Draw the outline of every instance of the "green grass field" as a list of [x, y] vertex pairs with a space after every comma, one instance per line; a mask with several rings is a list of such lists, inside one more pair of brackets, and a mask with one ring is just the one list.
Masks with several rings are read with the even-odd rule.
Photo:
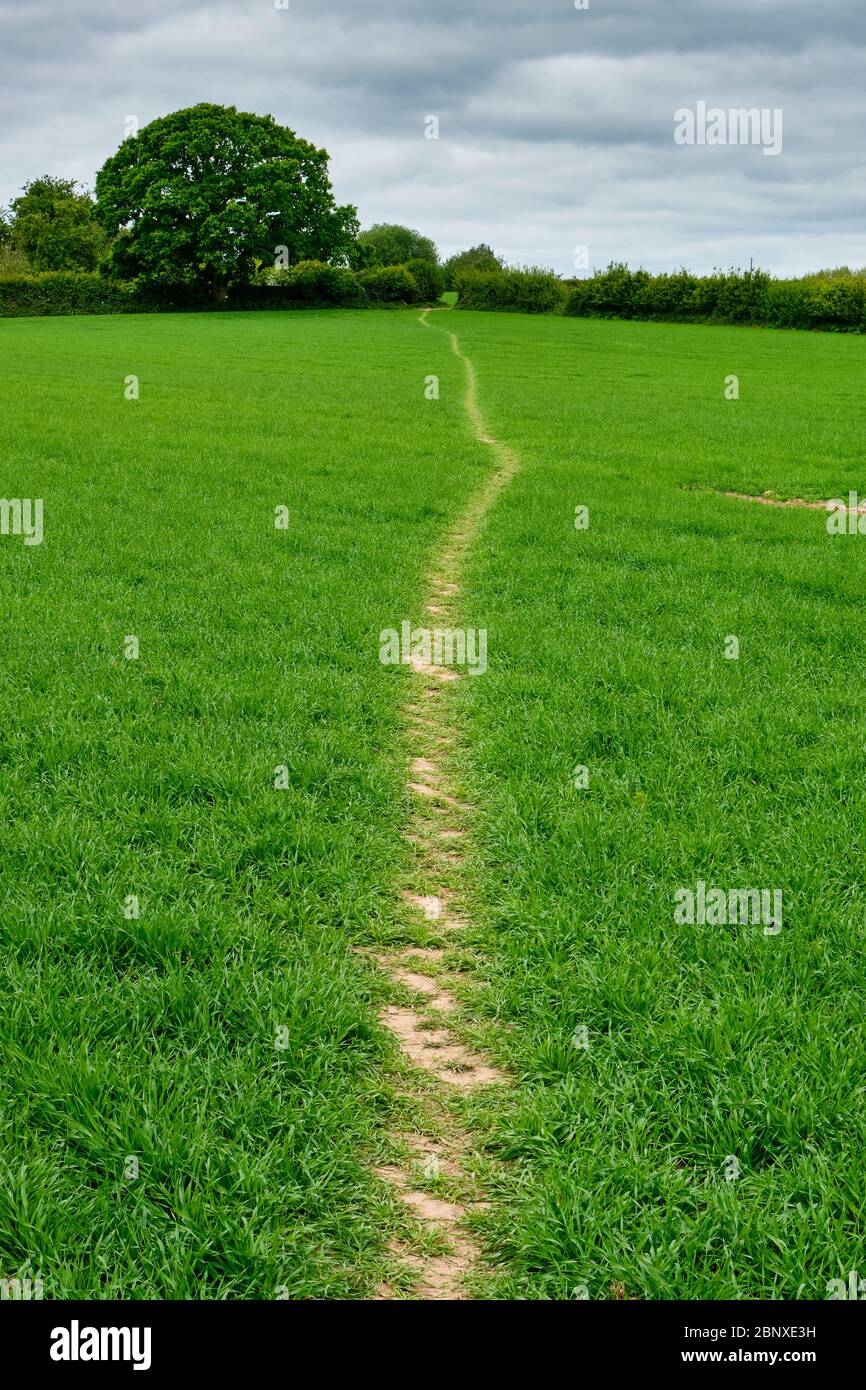
[[[381, 1063], [387, 1049], [350, 946], [388, 929], [406, 795], [396, 714], [401, 682], [378, 663], [380, 626], [412, 611], [429, 547], [462, 497], [481, 456], [463, 429], [458, 364], [443, 350], [438, 371], [456, 388], [434, 409], [422, 393], [430, 348], [413, 315], [323, 313], [41, 320], [0, 323], [6, 497], [44, 497], [44, 543], [0, 536], [4, 647], [2, 682], [2, 1058], [0, 1074], [0, 1270], [42, 1269], [47, 1296], [188, 1297], [358, 1297], [372, 1279], [391, 1209], [368, 1164], [388, 1098]], [[139, 376], [139, 401], [124, 399], [127, 375]], [[139, 637], [138, 660], [123, 657], [128, 635]], [[129, 895], [140, 898], [140, 918], [123, 916]], [[275, 506], [288, 507], [288, 530], [275, 528]], [[139, 1159], [139, 1179], [125, 1177], [129, 1157]]]
[[[866, 493], [863, 341], [747, 330], [518, 319], [459, 314], [462, 346], [477, 364], [481, 401], [496, 432], [521, 451], [525, 468], [502, 498], [471, 572], [467, 621], [489, 624], [489, 674], [461, 689], [472, 756], [465, 777], [482, 809], [477, 884], [490, 1013], [505, 1023], [503, 1051], [524, 1080], [496, 1136], [514, 1171], [495, 1208], [495, 1243], [506, 1265], [499, 1296], [610, 1298], [613, 1284], [640, 1298], [824, 1298], [827, 1280], [864, 1266], [864, 822], [866, 818], [866, 706], [863, 699], [866, 537], [828, 535], [822, 511], [770, 509], [697, 490], [715, 488], [811, 498]], [[766, 937], [760, 927], [676, 925], [673, 894], [701, 880], [724, 888], [763, 887], [783, 890], [783, 931]], [[740, 401], [724, 399], [727, 375], [740, 376]], [[589, 530], [574, 530], [575, 506], [589, 506]], [[726, 636], [739, 637], [739, 660], [725, 659]], [[588, 787], [575, 788], [574, 767], [588, 768]]]
[[[465, 751], [461, 774], [474, 814], [472, 958], [485, 983], [476, 1002], [516, 1080], [510, 1091], [468, 1099], [463, 1110], [499, 1163], [488, 1221], [488, 1293], [497, 1298], [823, 1298], [827, 1280], [866, 1267], [864, 1244], [864, 907], [866, 537], [828, 537], [821, 511], [771, 509], [723, 497], [711, 489], [818, 498], [866, 492], [863, 340], [825, 335], [472, 314], [456, 310], [422, 330], [415, 312], [218, 314], [0, 321], [0, 385], [6, 440], [3, 496], [44, 499], [44, 543], [0, 535], [3, 614], [0, 1145], [0, 1271], [41, 1270], [49, 1297], [362, 1298], [374, 1288], [394, 1219], [392, 1200], [370, 1173], [392, 1105], [392, 1044], [376, 1021], [376, 981], [351, 948], [400, 934], [397, 900], [407, 808], [401, 674], [378, 664], [378, 631], [416, 612], [431, 554], [486, 468], [462, 409], [463, 373], [441, 328], [457, 332], [478, 373], [480, 402], [495, 433], [520, 453], [524, 465], [487, 521], [462, 600], [467, 624], [488, 627], [488, 672], [457, 691]], [[783, 930], [675, 923], [675, 892], [697, 883], [783, 890]], [[724, 400], [727, 375], [740, 376], [740, 400]], [[428, 374], [440, 376], [440, 400], [424, 399]], [[575, 530], [575, 507], [589, 507], [589, 530]], [[123, 398], [127, 376], [139, 377], [140, 399]]]

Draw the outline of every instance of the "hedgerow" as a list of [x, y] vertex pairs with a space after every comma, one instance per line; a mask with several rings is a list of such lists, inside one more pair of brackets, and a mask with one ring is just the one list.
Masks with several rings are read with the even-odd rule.
[[866, 281], [863, 277], [847, 274], [834, 279], [808, 277], [799, 281], [771, 281], [768, 293], [768, 321], [774, 326], [807, 329], [866, 332]]
[[141, 310], [132, 283], [109, 280], [96, 273], [59, 271], [0, 277], [0, 317], [23, 316], [116, 313]]
[[631, 271], [623, 264], [613, 264], [589, 278], [570, 282], [564, 313], [569, 316], [611, 317], [660, 321], [710, 322], [790, 328], [866, 332], [866, 278], [845, 271], [831, 277], [819, 276], [776, 281], [761, 270], [716, 272], [708, 276], [695, 276], [684, 270], [670, 275], [651, 275], [645, 270]]
[[442, 274], [438, 267], [419, 264], [418, 279], [404, 266], [383, 267], [360, 272], [309, 260], [285, 269], [270, 269], [260, 274], [253, 283], [231, 285], [224, 298], [216, 299], [191, 285], [149, 284], [108, 278], [95, 273], [49, 272], [39, 274], [0, 276], [0, 316], [50, 315], [226, 309], [233, 310], [348, 307], [433, 302], [439, 297]]
[[[562, 282], [553, 273], [538, 269], [483, 270], [470, 267], [457, 272], [455, 280], [461, 308], [575, 316], [608, 317], [654, 321], [708, 322], [845, 332], [866, 332], [866, 276], [846, 270], [778, 281], [761, 271], [732, 271], [697, 277], [684, 270], [660, 276], [614, 264], [587, 279]], [[0, 273], [0, 317], [225, 309], [234, 310], [348, 307], [433, 303], [440, 298], [444, 276], [441, 268], [425, 261], [357, 271], [316, 261], [302, 261], [287, 269], [267, 269], [251, 284], [233, 284], [222, 301], [204, 295], [202, 289], [187, 285], [149, 285], [88, 272]]]

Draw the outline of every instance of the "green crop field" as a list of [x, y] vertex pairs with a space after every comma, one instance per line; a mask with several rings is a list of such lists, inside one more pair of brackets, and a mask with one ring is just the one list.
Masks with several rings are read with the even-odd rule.
[[[395, 1045], [376, 1017], [387, 988], [353, 948], [401, 939], [408, 929], [397, 891], [408, 856], [404, 674], [379, 663], [379, 631], [417, 613], [436, 546], [489, 467], [464, 411], [464, 376], [445, 329], [473, 362], [486, 421], [522, 463], [481, 527], [458, 602], [466, 623], [488, 630], [488, 671], [454, 691], [461, 789], [473, 811], [466, 852], [473, 914], [460, 949], [477, 982], [468, 1006], [512, 1084], [464, 1096], [455, 1108], [489, 1163], [480, 1290], [495, 1298], [824, 1298], [827, 1281], [866, 1267], [863, 1239], [866, 724], [864, 680], [866, 537], [828, 535], [823, 511], [753, 505], [723, 491], [815, 499], [866, 493], [864, 342], [857, 337], [483, 314], [456, 310], [430, 316], [394, 311], [160, 315], [0, 321], [5, 498], [44, 499], [43, 543], [0, 535], [3, 622], [0, 873], [0, 1269], [42, 1271], [52, 1298], [365, 1298], [377, 1287], [400, 1213], [374, 1171], [394, 1109]], [[676, 895], [698, 885], [782, 892], [778, 924], [679, 922]]]
[[[864, 686], [866, 537], [828, 535], [823, 511], [767, 508], [702, 491], [713, 488], [796, 497], [866, 496], [866, 413], [863, 340], [747, 330], [572, 322], [455, 314], [479, 375], [481, 401], [498, 435], [522, 453], [524, 469], [501, 499], [469, 577], [472, 621], [488, 623], [489, 673], [461, 690], [471, 761], [465, 772], [480, 806], [477, 907], [490, 1013], [505, 1023], [503, 1048], [523, 1081], [496, 1136], [515, 1173], [497, 1202], [494, 1241], [508, 1271], [499, 1293], [526, 1297], [611, 1296], [670, 1298], [824, 1298], [827, 1281], [864, 1266], [864, 1000], [866, 749]], [[783, 891], [783, 929], [675, 923], [675, 892], [697, 884]], [[739, 376], [740, 400], [725, 399], [727, 376]], [[575, 507], [588, 507], [589, 529], [575, 530]], [[739, 659], [725, 659], [727, 637], [739, 638]]]
[[[2, 1057], [0, 1073], [0, 1268], [42, 1270], [51, 1296], [106, 1297], [343, 1297], [364, 1291], [387, 1224], [387, 1200], [368, 1170], [377, 1119], [388, 1103], [381, 1072], [384, 1045], [351, 944], [387, 930], [405, 797], [396, 711], [399, 681], [378, 662], [378, 629], [411, 609], [430, 544], [460, 499], [481, 454], [462, 428], [458, 364], [443, 351], [439, 371], [456, 388], [433, 410], [422, 395], [429, 348], [414, 315], [312, 313], [17, 321], [0, 323], [5, 497], [44, 498], [44, 543], [0, 536], [4, 653], [2, 675]], [[139, 400], [125, 399], [127, 376], [139, 377]], [[276, 529], [275, 507], [287, 507], [288, 529]], [[138, 659], [125, 658], [127, 637], [138, 637]]]

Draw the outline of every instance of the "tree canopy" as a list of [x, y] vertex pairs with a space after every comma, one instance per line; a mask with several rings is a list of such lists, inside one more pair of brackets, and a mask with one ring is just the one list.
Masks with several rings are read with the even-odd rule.
[[371, 266], [399, 265], [415, 259], [438, 264], [438, 252], [434, 242], [413, 229], [397, 224], [378, 223], [360, 232], [357, 239], [364, 263]]
[[97, 207], [103, 226], [113, 238], [112, 263], [117, 272], [153, 282], [195, 284], [221, 296], [231, 282], [250, 279], [260, 264], [314, 259], [339, 264], [349, 260], [358, 227], [355, 208], [335, 204], [328, 174], [328, 155], [273, 119], [204, 102], [153, 121], [125, 141], [105, 163], [96, 178]]
[[93, 271], [107, 251], [107, 239], [97, 220], [94, 202], [86, 192], [77, 192], [75, 181], [46, 175], [26, 184], [20, 195], [11, 202], [7, 233], [0, 235], [0, 240], [7, 240], [23, 254], [32, 268], [41, 271]]
[[505, 263], [496, 254], [489, 245], [482, 243], [465, 251], [454, 254], [446, 260], [443, 268], [445, 272], [448, 289], [453, 289], [454, 276], [458, 271], [468, 269], [488, 271], [495, 271], [503, 269]]

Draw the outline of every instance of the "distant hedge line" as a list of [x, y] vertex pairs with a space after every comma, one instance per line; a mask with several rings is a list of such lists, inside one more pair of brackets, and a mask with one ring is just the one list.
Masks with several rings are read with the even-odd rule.
[[708, 276], [696, 276], [684, 271], [669, 275], [656, 275], [615, 264], [587, 279], [564, 282], [551, 273], [539, 270], [460, 271], [455, 279], [460, 308], [666, 321], [705, 322], [866, 333], [866, 276], [847, 273], [823, 274], [796, 280], [775, 280], [762, 271], [718, 272]]
[[[820, 274], [796, 280], [774, 280], [762, 271], [721, 272], [699, 277], [685, 271], [658, 276], [615, 264], [585, 280], [562, 281], [554, 273], [535, 268], [458, 271], [454, 281], [460, 308], [514, 312], [666, 321], [705, 322], [866, 333], [866, 276], [849, 273]], [[150, 286], [107, 279], [95, 273], [48, 272], [41, 274], [0, 277], [0, 316], [50, 315], [221, 309], [234, 310], [411, 305], [437, 302], [445, 287], [444, 271], [430, 261], [414, 260], [404, 265], [356, 271], [311, 260], [287, 269], [264, 270], [254, 284], [233, 287], [224, 301], [208, 299], [186, 286]]]
[[789, 328], [857, 332], [866, 332], [866, 278], [857, 275], [815, 276], [794, 280], [775, 280], [762, 271], [728, 272], [699, 277], [684, 271], [669, 275], [652, 275], [643, 270], [631, 271], [623, 265], [615, 265], [589, 279], [571, 282], [564, 310], [567, 315], [679, 321], [703, 321]]
[[308, 260], [285, 270], [265, 271], [254, 284], [232, 286], [225, 300], [217, 302], [186, 286], [144, 286], [136, 282], [120, 282], [92, 273], [48, 272], [38, 274], [0, 277], [0, 317], [219, 309], [232, 310], [331, 307], [367, 307], [395, 304], [435, 303], [445, 288], [444, 274], [436, 264], [412, 260], [405, 266], [385, 267], [357, 272]]

